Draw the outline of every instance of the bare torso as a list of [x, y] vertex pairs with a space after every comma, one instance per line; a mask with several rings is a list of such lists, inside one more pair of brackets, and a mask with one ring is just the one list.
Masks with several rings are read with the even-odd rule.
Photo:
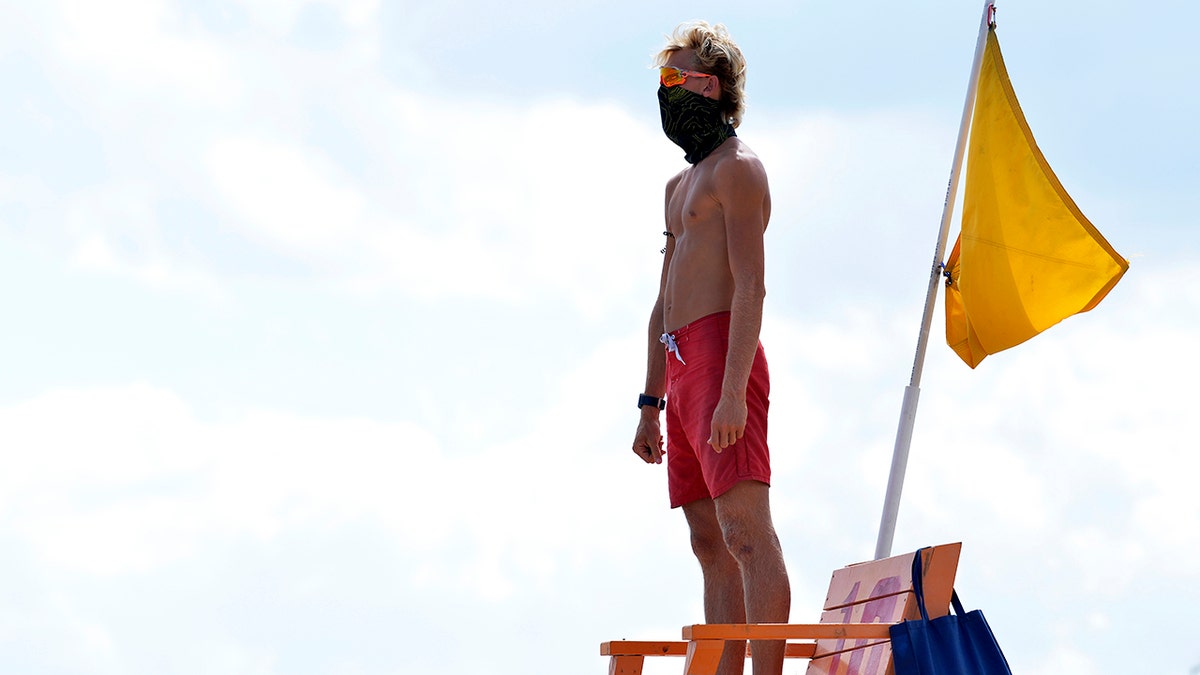
[[[668, 183], [665, 216], [668, 238], [663, 285], [663, 329], [669, 332], [709, 314], [731, 310], [737, 285], [731, 261], [731, 246], [735, 247], [733, 257], [742, 260], [750, 258], [761, 285], [762, 265], [761, 237], [769, 219], [771, 204], [764, 171], [756, 155], [736, 136], [720, 146], [710, 157], [678, 174]], [[756, 250], [745, 251], [743, 241], [758, 239]]]

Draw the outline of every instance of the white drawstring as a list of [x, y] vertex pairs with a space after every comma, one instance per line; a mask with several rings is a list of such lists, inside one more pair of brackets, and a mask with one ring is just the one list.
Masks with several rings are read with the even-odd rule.
[[660, 336], [660, 342], [666, 345], [668, 352], [673, 352], [680, 363], [686, 365], [686, 363], [682, 357], [677, 343], [674, 336], [668, 333], [665, 333]]

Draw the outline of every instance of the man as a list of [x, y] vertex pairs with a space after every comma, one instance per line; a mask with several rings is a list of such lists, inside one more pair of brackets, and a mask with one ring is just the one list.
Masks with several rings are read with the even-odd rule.
[[[705, 618], [707, 623], [788, 622], [790, 589], [780, 546], [770, 516], [768, 497], [770, 470], [766, 438], [769, 383], [765, 357], [759, 339], [764, 292], [764, 237], [771, 206], [766, 175], [760, 160], [734, 133], [744, 109], [745, 58], [723, 26], [697, 22], [679, 26], [657, 59], [661, 67], [659, 97], [664, 133], [683, 149], [690, 165], [669, 181], [666, 190], [666, 247], [658, 297], [650, 319], [647, 375], [633, 451], [645, 462], [659, 464], [666, 453], [671, 507], [682, 507], [703, 574]], [[752, 643], [754, 675], [778, 674], [783, 670], [783, 642]], [[723, 654], [719, 674], [742, 673], [745, 647], [732, 642]], [[659, 414], [665, 408], [670, 452], [664, 453]]]

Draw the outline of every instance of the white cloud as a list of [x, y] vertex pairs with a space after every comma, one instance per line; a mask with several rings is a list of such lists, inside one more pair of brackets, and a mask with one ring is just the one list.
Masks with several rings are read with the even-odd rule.
[[394, 488], [405, 475], [437, 457], [437, 445], [427, 433], [410, 424], [383, 424], [361, 420], [309, 420], [279, 413], [254, 412], [237, 422], [204, 424], [172, 393], [144, 385], [104, 389], [54, 391], [0, 413], [11, 448], [19, 448], [3, 478], [5, 512], [21, 516], [6, 523], [28, 540], [48, 564], [104, 576], [145, 571], [196, 553], [215, 538], [246, 535], [269, 538], [302, 522], [307, 525], [336, 524], [357, 518], [379, 515], [404, 534], [421, 523], [394, 516], [413, 508], [424, 494], [418, 484], [402, 491]]
[[225, 107], [239, 96], [242, 84], [230, 52], [214, 41], [196, 36], [194, 30], [174, 5], [163, 0], [130, 0], [101, 4], [77, 0], [61, 0], [53, 30], [57, 52], [76, 67], [107, 78], [106, 85], [125, 92], [131, 90], [152, 90], [161, 95], [167, 92], [185, 99]]
[[235, 213], [245, 221], [249, 235], [304, 257], [338, 257], [344, 248], [362, 241], [366, 200], [350, 183], [348, 177], [335, 166], [320, 156], [291, 145], [252, 138], [220, 139], [210, 147], [207, 165], [216, 187]]
[[220, 285], [189, 250], [171, 246], [164, 238], [159, 215], [155, 208], [154, 186], [140, 179], [116, 179], [99, 185], [78, 190], [59, 203], [48, 203], [43, 199], [34, 199], [41, 215], [61, 223], [62, 230], [41, 231], [35, 235], [49, 241], [53, 246], [65, 248], [72, 263], [83, 269], [132, 278], [152, 287], [182, 289], [212, 297], [220, 294]]
[[237, 0], [236, 4], [254, 18], [254, 22], [278, 36], [286, 35], [293, 29], [300, 14], [307, 8], [313, 6], [322, 6], [336, 12], [340, 20], [353, 29], [364, 31], [372, 27], [378, 13], [380, 4], [378, 0], [309, 0], [305, 1], [281, 0]]
[[[402, 131], [390, 141], [388, 164], [399, 174], [399, 185], [367, 188], [316, 150], [293, 142], [268, 142], [252, 138], [219, 140], [210, 151], [209, 172], [231, 215], [247, 234], [284, 252], [312, 262], [348, 283], [360, 286], [399, 284], [406, 292], [423, 297], [478, 295], [523, 301], [548, 294], [569, 293], [575, 308], [594, 315], [632, 290], [637, 280], [654, 277], [652, 248], [662, 238], [657, 234], [662, 184], [670, 172], [661, 162], [645, 161], [652, 134], [618, 108], [553, 101], [522, 108], [491, 105], [481, 109], [426, 97], [398, 93], [380, 114]], [[642, 231], [646, 256], [631, 255], [629, 248]], [[386, 194], [398, 189], [401, 199]]]
[[[604, 534], [605, 512], [572, 508], [583, 500], [599, 504], [624, 492], [624, 461], [614, 465], [610, 457], [635, 460], [625, 447], [600, 447], [579, 429], [590, 424], [602, 429], [611, 425], [589, 413], [598, 401], [624, 394], [628, 372], [611, 368], [615, 359], [636, 365], [638, 348], [626, 340], [590, 355], [569, 375], [558, 401], [530, 420], [531, 434], [520, 439], [497, 439], [467, 456], [446, 456], [434, 435], [413, 423], [384, 423], [363, 419], [311, 419], [281, 412], [249, 411], [232, 421], [202, 422], [174, 393], [147, 385], [56, 390], [0, 412], [9, 447], [16, 449], [0, 482], [5, 529], [27, 540], [47, 566], [103, 576], [145, 572], [200, 553], [206, 546], [244, 535], [269, 541], [295, 529], [336, 528], [367, 520], [383, 527], [410, 551], [439, 558], [447, 580], [493, 579], [483, 590], [513, 588], [511, 569], [535, 579], [572, 560], [583, 560], [606, 549], [627, 556], [619, 542], [633, 530]], [[466, 536], [475, 553], [459, 561], [444, 556]], [[655, 500], [647, 489], [636, 501]]]
[[1034, 675], [1093, 675], [1104, 672], [1111, 672], [1099, 667], [1095, 660], [1086, 653], [1078, 648], [1065, 646], [1057, 648], [1040, 664], [1032, 664], [1034, 669], [1026, 671]]

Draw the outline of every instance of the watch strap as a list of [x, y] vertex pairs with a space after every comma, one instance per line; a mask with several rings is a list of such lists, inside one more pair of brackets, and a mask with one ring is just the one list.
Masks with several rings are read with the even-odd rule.
[[640, 409], [648, 405], [654, 406], [660, 410], [665, 410], [666, 404], [666, 400], [664, 399], [651, 396], [644, 394], [639, 394], [637, 407]]

